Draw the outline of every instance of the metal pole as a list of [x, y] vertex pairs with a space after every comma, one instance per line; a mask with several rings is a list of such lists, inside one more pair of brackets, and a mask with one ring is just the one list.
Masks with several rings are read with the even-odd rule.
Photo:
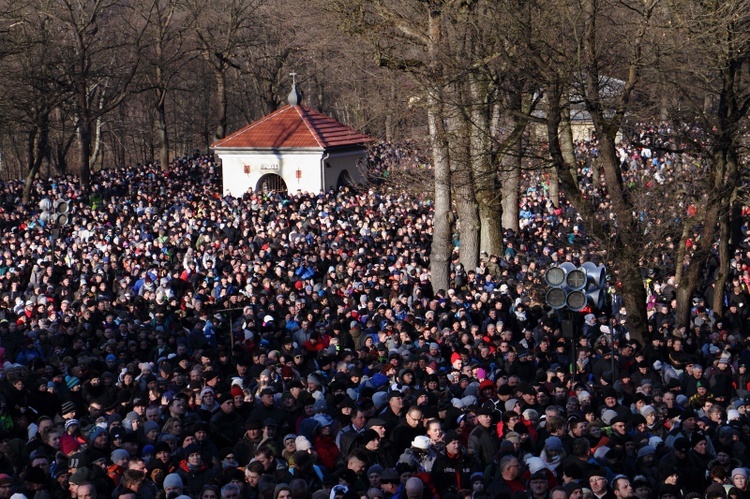
[[229, 333], [230, 343], [229, 348], [230, 354], [232, 354], [234, 350], [234, 341], [233, 326], [233, 322], [232, 311], [228, 311], [229, 318], [228, 325], [229, 329]]
[[581, 333], [578, 329], [574, 314], [572, 318], [573, 324], [573, 329], [575, 332], [571, 341], [571, 350], [570, 369], [572, 377], [575, 378], [576, 372], [576, 341]]
[[[570, 373], [575, 379], [577, 369], [576, 368], [576, 338], [570, 338]], [[575, 328], [576, 330], [579, 328]], [[580, 333], [579, 336], [580, 338]]]
[[237, 311], [242, 311], [246, 307], [242, 306], [244, 307], [239, 307], [219, 309], [214, 310], [214, 312], [228, 312], [229, 331], [230, 345], [229, 351], [233, 352], [234, 341], [233, 326], [233, 317], [232, 312]]
[[612, 360], [611, 358], [612, 368], [612, 381], [614, 384], [615, 378], [615, 342], [614, 329], [612, 328], [610, 329], [611, 341], [611, 354]]

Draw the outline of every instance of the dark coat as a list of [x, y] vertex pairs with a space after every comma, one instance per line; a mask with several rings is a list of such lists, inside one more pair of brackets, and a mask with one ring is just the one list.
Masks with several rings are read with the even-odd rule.
[[475, 457], [482, 466], [486, 466], [491, 462], [498, 450], [498, 440], [493, 434], [492, 429], [477, 425], [470, 434], [468, 444], [469, 454]]
[[244, 431], [244, 422], [239, 414], [234, 410], [229, 413], [225, 413], [222, 409], [212, 416], [209, 425], [211, 437], [218, 447], [222, 447], [231, 446], [242, 438]]
[[177, 470], [178, 475], [182, 478], [185, 492], [190, 494], [194, 497], [198, 497], [203, 486], [210, 484], [214, 484], [216, 477], [215, 472], [202, 463], [199, 469], [195, 470], [189, 470], [186, 460], [182, 460]]
[[441, 494], [446, 493], [456, 493], [462, 489], [471, 489], [470, 476], [481, 469], [477, 460], [460, 450], [457, 456], [450, 456], [445, 452], [439, 454], [434, 463], [432, 469], [432, 477], [435, 487]]

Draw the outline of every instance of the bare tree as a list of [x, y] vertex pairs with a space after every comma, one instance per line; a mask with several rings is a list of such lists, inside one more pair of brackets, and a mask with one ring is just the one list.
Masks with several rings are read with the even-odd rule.
[[[641, 71], [645, 61], [644, 46], [658, 0], [643, 2], [613, 2], [593, 0], [582, 0], [576, 4], [561, 2], [540, 6], [538, 21], [546, 23], [547, 29], [535, 41], [538, 45], [536, 70], [546, 94], [547, 137], [550, 155], [557, 172], [561, 187], [584, 221], [589, 233], [609, 250], [607, 256], [614, 262], [627, 309], [631, 337], [641, 341], [648, 336], [646, 317], [646, 293], [640, 273], [641, 239], [642, 232], [632, 198], [623, 183], [615, 142], [641, 78]], [[561, 141], [564, 107], [568, 104], [571, 88], [581, 95], [592, 118], [599, 142], [599, 153], [606, 184], [609, 208], [615, 216], [614, 226], [599, 217], [598, 207], [584, 195], [575, 175], [575, 165], [570, 165], [570, 154], [563, 154]], [[613, 90], [611, 79], [613, 74], [620, 74], [614, 61], [621, 66], [625, 64], [625, 80]], [[615, 40], [629, 40], [626, 47], [618, 46]]]
[[55, 112], [64, 102], [67, 96], [64, 89], [58, 83], [62, 75], [57, 62], [58, 52], [54, 49], [56, 35], [51, 20], [32, 5], [25, 5], [13, 13], [18, 18], [12, 23], [13, 27], [6, 34], [4, 45], [7, 51], [0, 80], [6, 97], [3, 101], [2, 115], [23, 136], [26, 148], [23, 154], [26, 180], [24, 186], [23, 201], [28, 203], [35, 178], [40, 172], [43, 163], [51, 164], [51, 145], [50, 138]]
[[189, 21], [186, 2], [182, 0], [138, 0], [132, 7], [134, 17], [144, 33], [142, 50], [144, 87], [152, 94], [155, 130], [157, 139], [156, 147], [161, 168], [166, 170], [169, 166], [170, 150], [170, 138], [167, 113], [168, 96], [181, 81], [185, 69], [196, 52], [190, 42]]
[[102, 120], [105, 115], [121, 104], [128, 94], [139, 64], [138, 49], [141, 33], [131, 31], [129, 23], [123, 23], [122, 19], [127, 19], [127, 12], [121, 0], [88, 0], [82, 1], [64, 0], [57, 2], [42, 0], [39, 10], [53, 22], [58, 34], [56, 42], [60, 57], [56, 64], [60, 65], [62, 77], [59, 82], [71, 96], [70, 103], [76, 119], [80, 175], [82, 185], [87, 191], [90, 183], [91, 164], [98, 152]]
[[[662, 64], [654, 71], [681, 103], [680, 112], [666, 102], [662, 106], [666, 114], [680, 120], [674, 128], [678, 143], [699, 160], [703, 172], [699, 194], [692, 200], [699, 207], [700, 226], [696, 229], [697, 239], [686, 256], [691, 264], [683, 267], [677, 290], [677, 323], [682, 326], [688, 325], [690, 320], [691, 299], [695, 291], [701, 287], [714, 286], [712, 307], [721, 316], [725, 287], [729, 273], [730, 217], [741, 174], [740, 158], [750, 104], [750, 86], [746, 77], [750, 64], [750, 5], [741, 0], [698, 2], [674, 0], [665, 11], [672, 26], [682, 37], [665, 47]], [[719, 257], [718, 269], [707, 268], [707, 261], [714, 256]], [[686, 118], [698, 123], [700, 133], [695, 133], [695, 126], [685, 126]], [[687, 231], [689, 238], [694, 231]], [[718, 247], [713, 247], [718, 238]]]
[[255, 16], [257, 10], [264, 0], [222, 0], [211, 2], [189, 0], [193, 29], [197, 40], [198, 50], [214, 76], [216, 107], [215, 114], [216, 126], [213, 138], [217, 140], [226, 137], [228, 124], [228, 80], [230, 69], [241, 70], [239, 54], [252, 44], [257, 27]]

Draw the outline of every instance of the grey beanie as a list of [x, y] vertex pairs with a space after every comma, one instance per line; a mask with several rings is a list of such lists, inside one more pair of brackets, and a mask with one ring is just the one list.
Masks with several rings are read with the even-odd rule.
[[160, 428], [158, 424], [154, 421], [149, 421], [145, 423], [144, 428], [144, 434], [147, 434], [146, 435], [150, 432], [154, 430], [159, 430]]
[[181, 477], [176, 473], [171, 473], [166, 476], [163, 483], [163, 488], [165, 489], [169, 487], [175, 487], [183, 489], [184, 487]]

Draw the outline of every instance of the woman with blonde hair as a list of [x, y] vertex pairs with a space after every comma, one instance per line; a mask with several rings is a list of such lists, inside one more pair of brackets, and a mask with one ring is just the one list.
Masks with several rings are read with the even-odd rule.
[[162, 428], [162, 433], [168, 433], [172, 435], [178, 439], [181, 437], [183, 429], [181, 419], [174, 417], [169, 417], [165, 422]]

